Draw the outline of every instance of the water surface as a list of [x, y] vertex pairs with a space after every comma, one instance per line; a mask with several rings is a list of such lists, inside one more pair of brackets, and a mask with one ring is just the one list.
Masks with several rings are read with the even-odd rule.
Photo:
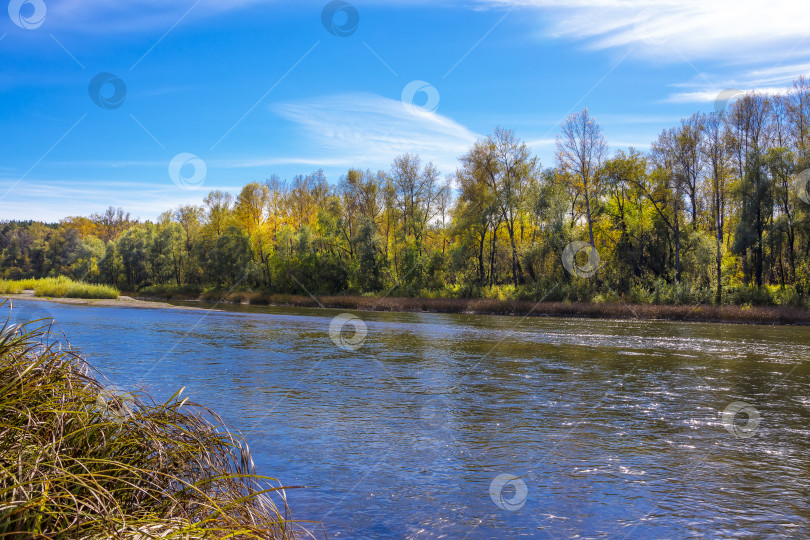
[[[357, 351], [336, 346], [328, 332], [337, 310], [237, 307], [228, 312], [90, 307], [21, 301], [21, 316], [53, 316], [77, 348], [116, 386], [143, 388], [164, 399], [185, 385], [185, 395], [213, 409], [248, 439], [260, 472], [306, 488], [288, 493], [295, 518], [322, 521], [331, 538], [476, 538], [808, 537], [810, 528], [810, 328], [655, 322], [421, 314], [357, 313], [367, 328], [367, 337]], [[759, 424], [746, 424], [747, 415], [737, 414], [737, 430], [723, 422], [723, 411], [735, 401], [752, 405], [759, 414]]]

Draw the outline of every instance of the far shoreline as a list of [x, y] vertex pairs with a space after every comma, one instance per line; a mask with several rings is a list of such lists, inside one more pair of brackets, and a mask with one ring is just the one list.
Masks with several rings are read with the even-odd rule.
[[[313, 298], [299, 295], [265, 295], [236, 293], [218, 298], [181, 298], [120, 296], [118, 300], [102, 299], [98, 300], [67, 298], [37, 297], [30, 291], [20, 294], [1, 295], [12, 300], [39, 301], [83, 306], [194, 310], [216, 310], [218, 306], [238, 305], [335, 309], [386, 312], [517, 316], [522, 317], [548, 317], [586, 319], [602, 319], [768, 325], [810, 326], [810, 309], [799, 307], [775, 306], [656, 305], [652, 304], [538, 302], [515, 300], [374, 297], [352, 296], [325, 296]], [[198, 307], [171, 303], [172, 302], [205, 304]]]
[[188, 306], [177, 306], [161, 300], [146, 300], [123, 295], [116, 299], [95, 299], [36, 296], [31, 290], [26, 290], [25, 292], [17, 294], [0, 294], [0, 302], [10, 300], [12, 304], [16, 301], [38, 301], [61, 304], [100, 307], [116, 307], [139, 308], [164, 309], [199, 310], [209, 310], [209, 308]]

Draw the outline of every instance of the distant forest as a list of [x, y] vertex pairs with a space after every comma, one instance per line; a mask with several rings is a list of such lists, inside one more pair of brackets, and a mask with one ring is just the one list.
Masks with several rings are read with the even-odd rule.
[[697, 113], [661, 133], [648, 152], [629, 150], [609, 154], [606, 137], [587, 109], [570, 116], [559, 129], [554, 166], [546, 169], [513, 132], [499, 128], [460, 157], [457, 171], [447, 176], [410, 153], [396, 157], [388, 170], [351, 170], [332, 186], [321, 171], [283, 181], [276, 176], [244, 186], [237, 195], [212, 190], [199, 205], [180, 206], [151, 221], [134, 221], [124, 210], [115, 208], [87, 217], [69, 217], [58, 223], [0, 222], [0, 276], [9, 279], [63, 275], [89, 282], [111, 284], [128, 291], [180, 290], [248, 290], [303, 294], [357, 294], [405, 296], [489, 297], [584, 301], [614, 301], [670, 303], [805, 304], [810, 294], [810, 199], [807, 188], [810, 164], [810, 81], [800, 77], [786, 95], [745, 94], [720, 112]]

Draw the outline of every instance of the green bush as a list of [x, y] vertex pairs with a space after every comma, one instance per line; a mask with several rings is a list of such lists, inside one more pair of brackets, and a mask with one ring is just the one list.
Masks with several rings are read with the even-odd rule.
[[759, 288], [753, 285], [736, 285], [728, 288], [725, 292], [725, 297], [728, 302], [735, 305], [750, 305], [761, 306], [776, 305], [776, 301], [770, 288], [766, 287]]
[[172, 285], [151, 285], [140, 288], [137, 295], [149, 297], [157, 297], [169, 299], [178, 297], [183, 298], [189, 298], [196, 299], [201, 295], [202, 290], [199, 286], [193, 285], [184, 285], [180, 286]]
[[742, 284], [729, 287], [725, 291], [725, 299], [726, 303], [738, 305], [773, 306], [791, 306], [798, 307], [805, 306], [806, 302], [804, 298], [795, 287], [791, 286], [782, 287], [765, 285], [761, 288], [751, 285], [743, 285]]
[[787, 287], [777, 289], [774, 294], [777, 304], [781, 306], [788, 306], [801, 307], [806, 305], [805, 297], [793, 286], [785, 286]]

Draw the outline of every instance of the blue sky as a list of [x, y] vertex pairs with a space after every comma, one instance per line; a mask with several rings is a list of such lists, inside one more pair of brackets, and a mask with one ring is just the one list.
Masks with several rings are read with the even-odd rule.
[[[199, 203], [210, 189], [238, 190], [245, 183], [275, 174], [287, 178], [322, 168], [333, 183], [351, 167], [387, 169], [395, 155], [415, 151], [450, 175], [458, 158], [475, 139], [502, 125], [529, 143], [544, 166], [552, 166], [556, 127], [570, 113], [586, 106], [600, 122], [613, 148], [646, 148], [657, 133], [695, 111], [713, 111], [717, 94], [726, 89], [779, 91], [810, 70], [810, 9], [807, 2], [730, 2], [593, 0], [369, 1], [338, 4], [249, 0], [213, 1], [10, 0], [7, 17], [0, 9], [0, 219], [57, 219], [104, 210], [108, 205], [121, 206], [144, 220], [182, 203]], [[324, 9], [335, 14], [324, 26]], [[95, 96], [88, 88], [96, 80]]]

